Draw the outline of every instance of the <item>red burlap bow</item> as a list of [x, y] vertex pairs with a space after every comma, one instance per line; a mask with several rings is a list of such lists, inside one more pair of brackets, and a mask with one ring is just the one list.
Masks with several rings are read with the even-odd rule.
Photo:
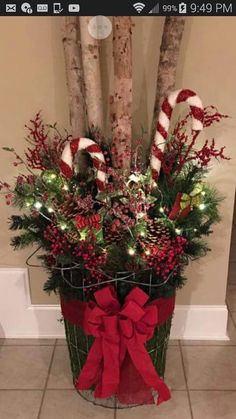
[[[148, 295], [136, 286], [127, 296], [123, 307], [121, 308], [113, 287], [108, 286], [94, 293], [95, 301], [91, 301], [80, 306], [80, 313], [75, 322], [76, 310], [70, 302], [62, 300], [62, 311], [65, 318], [83, 327], [85, 334], [94, 336], [95, 338], [87, 358], [75, 385], [78, 390], [90, 389], [95, 384], [95, 397], [104, 398], [117, 394], [120, 401], [124, 402], [128, 400], [124, 393], [128, 388], [125, 382], [125, 369], [129, 370], [129, 374], [134, 375], [141, 385], [147, 389], [150, 396], [153, 389], [158, 395], [157, 404], [170, 399], [169, 389], [157, 373], [150, 357], [144, 345], [153, 335], [155, 327], [165, 322], [173, 312], [174, 306], [174, 299], [158, 299], [147, 305]], [[132, 402], [140, 401], [140, 397], [138, 398], [131, 397]], [[153, 402], [153, 397], [149, 398], [148, 403]]]

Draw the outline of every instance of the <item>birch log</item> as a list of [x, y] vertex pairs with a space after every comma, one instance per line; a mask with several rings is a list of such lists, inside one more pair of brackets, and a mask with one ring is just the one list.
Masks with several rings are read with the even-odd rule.
[[88, 127], [96, 130], [96, 132], [103, 133], [103, 112], [102, 91], [101, 80], [100, 57], [100, 41], [94, 38], [89, 34], [88, 29], [88, 24], [91, 18], [90, 16], [80, 16], [80, 30], [81, 40], [82, 58], [84, 75], [85, 89], [85, 98], [87, 111]]
[[155, 134], [156, 128], [157, 119], [159, 114], [160, 108], [164, 98], [173, 90], [175, 86], [177, 65], [182, 37], [184, 29], [185, 19], [184, 17], [166, 17], [164, 25], [161, 45], [160, 50], [160, 54], [156, 87], [156, 93], [152, 126], [152, 134], [151, 138], [153, 139]]
[[77, 17], [63, 17], [62, 34], [62, 38], [64, 49], [65, 62], [69, 101], [69, 111], [71, 128], [73, 137], [84, 136], [86, 129], [85, 106], [84, 95], [84, 91], [83, 70], [81, 60], [81, 54], [79, 36], [79, 21]]
[[131, 113], [132, 97], [132, 44], [131, 17], [123, 16], [121, 17], [114, 17], [113, 21], [114, 25], [113, 50], [114, 58], [114, 94], [112, 106], [112, 143], [114, 152], [113, 155], [113, 163], [115, 168], [130, 169], [132, 126], [132, 117]]

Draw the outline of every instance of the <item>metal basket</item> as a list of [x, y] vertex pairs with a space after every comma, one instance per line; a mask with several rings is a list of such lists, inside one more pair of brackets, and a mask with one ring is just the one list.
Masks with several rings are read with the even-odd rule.
[[[158, 293], [158, 288], [164, 284], [157, 284], [153, 283], [153, 276], [151, 270], [146, 270], [138, 273], [128, 272], [118, 272], [115, 278], [104, 273], [105, 280], [91, 289], [91, 285], [86, 285], [85, 273], [76, 267], [72, 269], [66, 268], [61, 270], [62, 280], [63, 286], [60, 290], [60, 294], [64, 299], [65, 293], [68, 300], [71, 292], [71, 298], [75, 299], [75, 295], [80, 300], [88, 300], [87, 292], [93, 292], [100, 287], [111, 284], [115, 287], [119, 299], [121, 303], [132, 288], [136, 285], [143, 289], [148, 294], [151, 300], [157, 297]], [[74, 325], [64, 318], [66, 336], [70, 359], [74, 384], [78, 377], [87, 357], [90, 348], [94, 340], [93, 336], [86, 336], [81, 327]], [[156, 328], [152, 339], [147, 342], [146, 346], [147, 350], [151, 357], [154, 365], [160, 377], [164, 378], [166, 360], [166, 356], [172, 320], [171, 316], [162, 326]], [[78, 391], [80, 395], [87, 400], [95, 404], [110, 408], [116, 408], [133, 407], [133, 404], [123, 405], [114, 397], [106, 399], [95, 399], [92, 390], [86, 391]]]

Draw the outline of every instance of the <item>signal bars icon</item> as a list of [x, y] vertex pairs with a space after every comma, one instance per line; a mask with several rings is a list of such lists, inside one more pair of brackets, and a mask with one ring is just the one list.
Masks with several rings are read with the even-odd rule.
[[139, 14], [141, 13], [145, 6], [145, 4], [140, 2], [133, 4], [133, 6], [135, 9]]

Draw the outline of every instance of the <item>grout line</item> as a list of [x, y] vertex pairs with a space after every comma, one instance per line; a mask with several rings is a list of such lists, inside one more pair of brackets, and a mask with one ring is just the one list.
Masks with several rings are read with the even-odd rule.
[[18, 391], [31, 392], [39, 392], [43, 393], [44, 389], [42, 388], [0, 388], [0, 392], [5, 392], [5, 391], [9, 392], [14, 391], [14, 392]]
[[188, 400], [190, 411], [191, 419], [194, 419], [193, 414], [192, 406], [191, 403], [190, 392], [188, 387], [187, 378], [186, 372], [184, 364], [183, 352], [182, 349], [181, 342], [179, 339], [179, 346], [181, 358], [183, 371], [186, 387]]
[[23, 344], [25, 345], [17, 344], [1, 344], [0, 342], [0, 348], [5, 347], [19, 347], [17, 348], [22, 347], [54, 347], [55, 343], [51, 344]]
[[197, 389], [192, 389], [192, 388], [188, 391], [195, 392], [204, 392], [202, 391], [207, 392], [232, 392], [236, 393], [236, 389], [231, 389], [233, 388], [229, 389], [230, 388], [222, 389], [208, 389], [210, 388], [204, 389], [201, 388]]
[[48, 370], [47, 378], [46, 379], [45, 384], [41, 401], [38, 414], [37, 419], [40, 419], [43, 403], [44, 401], [47, 388], [47, 384], [48, 384], [49, 377], [51, 370], [53, 361], [56, 348], [56, 341], [55, 339], [54, 345], [50, 362]]
[[[43, 393], [45, 389], [41, 389], [17, 388], [1, 389], [0, 387], [0, 393], [3, 392], [15, 392], [19, 391], [20, 392], [39, 392]], [[219, 389], [213, 389], [206, 388], [208, 389], [200, 388], [192, 388], [188, 390], [196, 392], [198, 391], [211, 392], [235, 392], [236, 394], [236, 388], [232, 389], [233, 388]], [[66, 392], [77, 391], [73, 388], [49, 388], [45, 390], [48, 392], [55, 391], [61, 392], [60, 391]], [[175, 392], [186, 392], [186, 389], [177, 389], [171, 388], [171, 391]], [[97, 405], [96, 406], [102, 407], [104, 406]], [[137, 406], [133, 406], [135, 407], [139, 407], [143, 405]], [[118, 408], [117, 408], [117, 410], [123, 410]]]
[[[236, 343], [232, 344], [234, 343], [229, 343], [229, 344], [227, 343], [219, 345], [221, 344], [211, 344], [213, 345], [207, 344], [207, 345], [199, 343], [191, 343], [193, 344], [186, 343], [182, 343], [180, 344], [184, 347], [200, 347], [204, 348], [209, 347], [207, 348], [212, 347], [235, 347], [236, 345]], [[224, 341], [227, 342], [229, 341]]]

